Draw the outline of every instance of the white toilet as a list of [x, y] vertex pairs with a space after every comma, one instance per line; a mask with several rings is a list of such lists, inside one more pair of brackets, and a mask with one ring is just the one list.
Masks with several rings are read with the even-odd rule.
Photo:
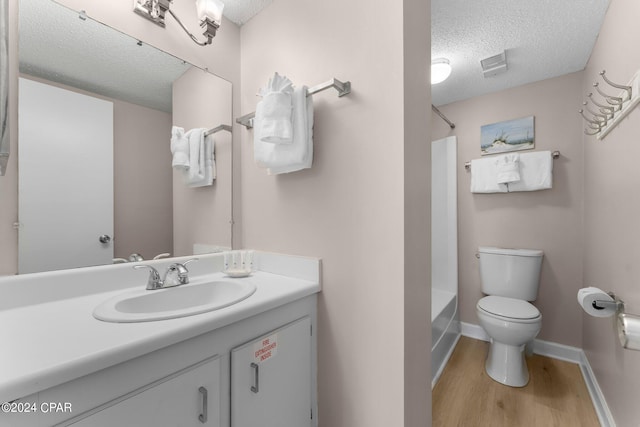
[[479, 254], [482, 291], [487, 296], [479, 300], [476, 307], [480, 324], [492, 340], [485, 366], [487, 374], [496, 381], [509, 386], [522, 387], [528, 383], [529, 376], [524, 355], [525, 344], [534, 339], [540, 331], [542, 316], [538, 309], [528, 302], [537, 298], [543, 252], [539, 250], [515, 249], [508, 249], [488, 247], [479, 247]]

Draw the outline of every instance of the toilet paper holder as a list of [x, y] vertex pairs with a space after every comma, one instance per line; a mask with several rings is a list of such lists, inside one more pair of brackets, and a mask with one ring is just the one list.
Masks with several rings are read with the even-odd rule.
[[607, 308], [615, 308], [616, 312], [617, 326], [618, 336], [621, 346], [626, 349], [640, 351], [640, 316], [626, 313], [625, 312], [624, 302], [612, 292], [607, 293], [614, 301], [596, 300], [592, 302], [592, 307], [597, 310], [603, 310]]
[[624, 313], [624, 301], [620, 300], [612, 291], [607, 293], [614, 301], [598, 300], [594, 300], [592, 303], [592, 307], [597, 310], [603, 310], [609, 308], [614, 308], [617, 313]]

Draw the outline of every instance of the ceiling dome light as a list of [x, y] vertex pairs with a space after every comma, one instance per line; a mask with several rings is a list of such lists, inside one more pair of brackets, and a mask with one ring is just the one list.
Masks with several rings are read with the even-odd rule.
[[432, 85], [440, 83], [446, 80], [450, 75], [452, 71], [452, 68], [448, 59], [442, 58], [438, 58], [431, 61], [431, 83]]

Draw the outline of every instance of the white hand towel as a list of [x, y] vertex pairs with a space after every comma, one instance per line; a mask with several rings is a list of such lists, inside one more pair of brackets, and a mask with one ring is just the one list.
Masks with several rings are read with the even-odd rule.
[[496, 158], [497, 172], [497, 183], [500, 184], [510, 183], [520, 181], [519, 160], [519, 153], [511, 153], [509, 154], [503, 155]]
[[267, 170], [269, 175], [275, 175], [297, 171], [311, 168], [313, 160], [313, 134], [314, 114], [313, 101], [312, 97], [307, 96], [307, 87], [303, 87], [299, 93], [294, 93], [294, 113], [293, 117], [294, 135], [294, 143], [298, 143], [298, 136], [302, 141], [302, 147], [307, 146], [300, 150], [299, 162], [295, 162], [288, 165], [271, 167]]
[[482, 159], [475, 159], [471, 161], [471, 182], [470, 191], [473, 193], [507, 193], [507, 184], [499, 184], [497, 181], [497, 176], [498, 172], [496, 162], [494, 158], [484, 158]]
[[549, 150], [536, 152], [522, 153], [520, 156], [520, 181], [508, 184], [508, 192], [529, 191], [534, 191], [548, 189], [552, 188], [552, 175], [553, 163], [552, 154]]
[[189, 168], [187, 178], [187, 183], [191, 183], [198, 182], [204, 179], [204, 159], [205, 155], [204, 136], [205, 129], [201, 128], [197, 128], [186, 132], [189, 140]]
[[189, 142], [185, 135], [184, 128], [173, 126], [170, 146], [172, 155], [172, 167], [179, 169], [189, 169]]
[[[272, 144], [264, 142], [254, 134], [254, 159], [259, 166], [269, 169], [269, 174], [276, 174], [292, 172], [311, 167], [313, 159], [313, 141], [312, 137], [313, 117], [313, 103], [311, 97], [307, 97], [307, 86], [294, 90], [293, 99], [293, 142], [289, 144]], [[262, 105], [259, 103], [256, 110], [255, 123], [259, 125], [263, 117]]]
[[277, 144], [288, 144], [292, 142], [293, 135], [292, 114], [292, 97], [293, 89], [292, 82], [287, 78], [276, 73], [269, 81], [267, 87], [260, 91], [263, 96], [262, 103], [262, 120], [259, 128], [256, 129], [262, 141]]
[[291, 94], [285, 93], [274, 92], [266, 94], [262, 100], [263, 108], [263, 117], [259, 131], [261, 140], [267, 142], [277, 144], [287, 144], [292, 142], [292, 122], [291, 118], [292, 112], [292, 103]]
[[215, 152], [215, 142], [212, 135], [204, 138], [204, 155], [203, 159], [204, 167], [204, 175], [202, 180], [190, 182], [184, 177], [188, 187], [193, 188], [213, 185], [213, 181], [216, 177]]

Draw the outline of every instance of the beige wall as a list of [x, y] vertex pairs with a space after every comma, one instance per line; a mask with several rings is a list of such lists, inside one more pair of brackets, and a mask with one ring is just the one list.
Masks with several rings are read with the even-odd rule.
[[[251, 149], [252, 131], [243, 130], [241, 191], [243, 247], [323, 257], [323, 289], [319, 302], [319, 424], [332, 427], [421, 426], [430, 425], [429, 352], [411, 355], [422, 362], [422, 368], [409, 358], [405, 363], [405, 348], [422, 352], [428, 345], [428, 332], [417, 335], [428, 327], [429, 305], [426, 244], [405, 243], [405, 224], [428, 222], [428, 191], [418, 183], [405, 186], [405, 176], [425, 177], [415, 170], [416, 163], [428, 170], [428, 153], [415, 146], [421, 129], [425, 145], [428, 130], [425, 119], [429, 97], [424, 66], [428, 62], [429, 2], [403, 2], [417, 17], [405, 30], [423, 28], [415, 33], [416, 40], [405, 46], [403, 42], [403, 9], [374, 7], [366, 0], [342, 1], [277, 0], [242, 28], [242, 113], [255, 110], [256, 92], [275, 71], [290, 77], [297, 85], [314, 85], [332, 77], [353, 82], [352, 95], [337, 99], [335, 91], [315, 95], [314, 168], [284, 176], [269, 176], [254, 164]], [[426, 214], [421, 220], [405, 217], [405, 195], [423, 198], [415, 204]], [[403, 64], [408, 54], [417, 54], [423, 80], [419, 86], [413, 86], [420, 78], [406, 71]], [[422, 313], [414, 317], [413, 307], [406, 309], [405, 296], [418, 295]], [[409, 107], [415, 107], [420, 123], [412, 116], [405, 128], [405, 109]], [[405, 80], [419, 96], [405, 100]], [[405, 169], [405, 149], [419, 154]], [[405, 381], [405, 369], [416, 368], [411, 384]], [[405, 249], [420, 250], [410, 255], [411, 266], [405, 267]], [[407, 391], [420, 393], [405, 400]], [[414, 266], [417, 259], [424, 261], [423, 267]]]
[[146, 259], [151, 259], [158, 254], [173, 251], [172, 174], [170, 167], [171, 157], [166, 135], [170, 135], [172, 119], [171, 114], [112, 99], [114, 103], [114, 257], [126, 258], [133, 253], [139, 253]]
[[[640, 195], [638, 191], [640, 147], [638, 140], [640, 133], [640, 109], [636, 109], [602, 141], [584, 135], [585, 163], [584, 172], [585, 190], [584, 213], [584, 284], [614, 291], [626, 302], [626, 311], [640, 315], [640, 289], [638, 285], [640, 274], [640, 228], [637, 221], [640, 216]], [[614, 328], [614, 319], [597, 319], [583, 314], [583, 347], [618, 426], [636, 426], [640, 417], [638, 398], [640, 394], [640, 353], [621, 349]], [[612, 0], [601, 32], [585, 73], [583, 93], [592, 91], [591, 83], [602, 80], [597, 73], [606, 68], [608, 78], [625, 85], [640, 67], [640, 51], [637, 46], [640, 31], [636, 19], [640, 14], [640, 3], [633, 0]], [[618, 92], [610, 89], [610, 95]], [[601, 83], [603, 89], [608, 86]]]
[[[581, 348], [582, 312], [576, 302], [576, 292], [582, 285], [581, 221], [582, 209], [582, 165], [583, 159], [580, 117], [576, 112], [581, 102], [582, 73], [576, 73], [500, 92], [450, 104], [439, 109], [457, 125], [453, 131], [437, 116], [433, 116], [433, 140], [452, 134], [458, 136], [458, 214], [459, 288], [460, 317], [463, 322], [478, 324], [475, 305], [482, 296], [476, 254], [478, 246], [489, 246], [543, 249], [545, 256], [543, 262], [540, 289], [536, 305], [543, 315], [542, 328], [538, 338]], [[543, 191], [502, 194], [470, 194], [470, 173], [464, 169], [464, 162], [480, 157], [480, 129], [482, 125], [531, 115], [535, 116], [535, 150], [559, 150], [562, 156], [554, 162], [553, 189]]]
[[[221, 131], [212, 136], [215, 146], [216, 178], [211, 186], [196, 188], [189, 188], [185, 185], [181, 171], [173, 171], [173, 228], [174, 254], [178, 256], [193, 254], [194, 243], [231, 247], [231, 228], [230, 223], [232, 216], [231, 204], [232, 194], [232, 135], [225, 131]], [[196, 68], [192, 68], [173, 83], [173, 124], [185, 129], [202, 128], [210, 129], [223, 124], [230, 125], [232, 121], [232, 85], [227, 81]]]
[[430, 387], [431, 367], [431, 210], [430, 202], [431, 186], [431, 146], [429, 138], [431, 127], [430, 51], [423, 47], [431, 45], [430, 1], [413, 0], [404, 2], [404, 139], [404, 249], [404, 292], [404, 414], [405, 426], [425, 427], [431, 423], [431, 391]]

